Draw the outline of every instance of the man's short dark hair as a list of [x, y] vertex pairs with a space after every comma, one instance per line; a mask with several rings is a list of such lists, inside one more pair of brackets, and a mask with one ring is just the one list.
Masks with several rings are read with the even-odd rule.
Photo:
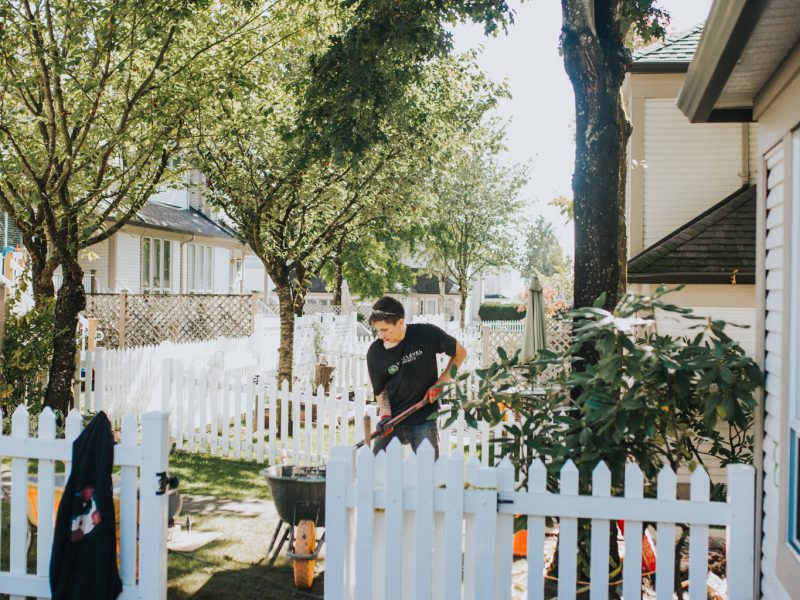
[[384, 296], [374, 303], [372, 307], [372, 313], [369, 318], [368, 322], [372, 324], [379, 321], [384, 321], [392, 325], [396, 324], [399, 320], [404, 318], [404, 308], [401, 302], [389, 296]]

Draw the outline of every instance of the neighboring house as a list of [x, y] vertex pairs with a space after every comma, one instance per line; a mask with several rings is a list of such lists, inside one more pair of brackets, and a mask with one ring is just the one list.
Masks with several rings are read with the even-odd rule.
[[693, 123], [727, 122], [742, 129], [758, 122], [758, 139], [754, 149], [758, 172], [756, 218], [756, 356], [766, 374], [765, 390], [757, 416], [757, 466], [762, 477], [763, 493], [759, 496], [761, 521], [757, 561], [760, 565], [760, 596], [772, 600], [787, 600], [800, 597], [800, 393], [800, 3], [795, 0], [769, 0], [749, 1], [715, 0], [705, 31], [680, 93], [677, 105]]
[[[751, 354], [755, 349], [755, 186], [758, 170], [757, 125], [748, 123], [691, 124], [677, 107], [676, 98], [704, 30], [702, 24], [636, 52], [624, 86], [627, 108], [633, 127], [629, 148], [628, 207], [629, 247], [628, 286], [631, 291], [650, 294], [660, 283], [673, 287], [683, 283], [684, 288], [668, 297], [672, 303], [691, 308], [698, 314], [748, 326], [727, 331]], [[657, 315], [657, 326], [660, 333], [691, 335], [690, 327], [698, 322]]]
[[[252, 254], [221, 221], [213, 218], [214, 214], [205, 204], [202, 196], [200, 175], [194, 172], [187, 176], [189, 185], [181, 188], [164, 189], [150, 198], [146, 204], [129, 223], [107, 240], [81, 251], [79, 261], [85, 273], [84, 284], [87, 292], [104, 293], [118, 293], [124, 290], [130, 293], [157, 293], [180, 294], [197, 293], [220, 294], [238, 294], [251, 292], [244, 285], [244, 262]], [[57, 286], [61, 277], [59, 268], [55, 276]]]
[[468, 312], [472, 320], [477, 320], [479, 307], [484, 302], [517, 304], [524, 303], [523, 295], [526, 289], [526, 284], [517, 270], [511, 267], [490, 267], [485, 269], [472, 280]]
[[[407, 289], [399, 289], [391, 294], [403, 303], [407, 319], [422, 315], [444, 315], [446, 319], [456, 319], [459, 314], [460, 297], [456, 283], [449, 277], [446, 283], [443, 295], [441, 291], [439, 278], [420, 273], [421, 269], [412, 267], [411, 271], [416, 274], [414, 285]], [[313, 278], [306, 297], [305, 310], [310, 313], [319, 312], [326, 312], [332, 306], [333, 292], [328, 290], [325, 282], [318, 278]], [[444, 304], [441, 303], [444, 295]]]

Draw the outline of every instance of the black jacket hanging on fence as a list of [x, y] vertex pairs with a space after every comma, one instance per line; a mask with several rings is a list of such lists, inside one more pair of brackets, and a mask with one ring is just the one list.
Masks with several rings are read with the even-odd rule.
[[113, 600], [120, 594], [122, 587], [117, 564], [115, 518], [111, 477], [113, 461], [114, 441], [110, 422], [104, 412], [99, 412], [74, 442], [72, 452], [72, 470], [57, 512], [49, 574], [53, 600]]

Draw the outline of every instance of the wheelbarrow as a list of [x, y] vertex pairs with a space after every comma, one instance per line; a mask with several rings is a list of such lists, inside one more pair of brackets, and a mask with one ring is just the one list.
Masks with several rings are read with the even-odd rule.
[[316, 538], [318, 528], [324, 527], [325, 498], [325, 466], [289, 466], [275, 465], [260, 472], [266, 477], [277, 512], [280, 519], [266, 555], [272, 555], [269, 564], [273, 565], [284, 544], [288, 541], [287, 555], [293, 562], [294, 586], [303, 589], [310, 588], [313, 582], [315, 563], [324, 541], [324, 531], [320, 539]]

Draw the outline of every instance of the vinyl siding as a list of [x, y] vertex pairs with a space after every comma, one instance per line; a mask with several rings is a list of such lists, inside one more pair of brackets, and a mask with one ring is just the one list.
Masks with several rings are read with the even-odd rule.
[[89, 274], [93, 269], [95, 272], [97, 292], [104, 293], [110, 291], [108, 284], [109, 264], [109, 243], [107, 239], [81, 251], [79, 255], [79, 263], [85, 274]]
[[782, 356], [783, 332], [789, 324], [784, 302], [786, 283], [784, 268], [784, 168], [783, 149], [778, 149], [768, 160], [766, 235], [765, 364], [766, 375], [763, 456], [763, 536], [761, 565], [762, 573], [762, 597], [771, 600], [788, 600], [789, 596], [779, 581], [774, 569], [777, 561], [776, 549], [784, 534], [784, 526], [780, 522], [779, 497], [785, 490], [785, 482], [780, 481], [780, 458], [783, 454], [780, 444], [782, 417], [783, 364], [787, 357]]
[[646, 164], [644, 175], [644, 247], [653, 244], [741, 187], [742, 143], [743, 127], [739, 124], [691, 124], [676, 106], [674, 98], [645, 98], [644, 160]]
[[116, 286], [115, 293], [125, 289], [130, 293], [141, 293], [141, 237], [137, 235], [121, 232], [117, 234], [117, 261]]

